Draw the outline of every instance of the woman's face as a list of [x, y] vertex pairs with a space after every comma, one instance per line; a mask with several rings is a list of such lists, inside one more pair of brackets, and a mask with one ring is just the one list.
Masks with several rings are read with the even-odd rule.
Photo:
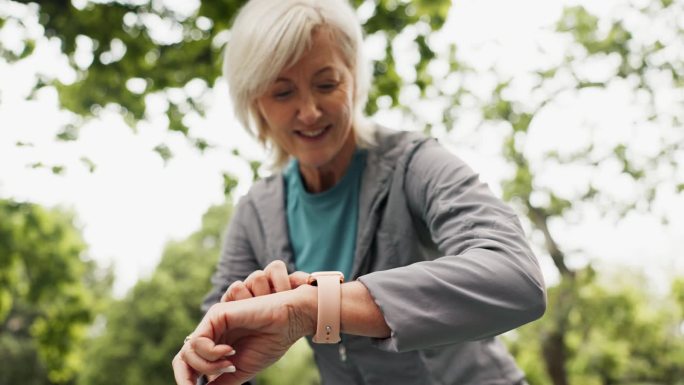
[[277, 79], [257, 101], [258, 108], [267, 125], [267, 135], [288, 153], [298, 159], [302, 168], [326, 168], [346, 167], [343, 154], [353, 140], [352, 125], [354, 85], [351, 71], [345, 63], [334, 39], [327, 30], [318, 30], [312, 35], [312, 47], [291, 67], [281, 71]]

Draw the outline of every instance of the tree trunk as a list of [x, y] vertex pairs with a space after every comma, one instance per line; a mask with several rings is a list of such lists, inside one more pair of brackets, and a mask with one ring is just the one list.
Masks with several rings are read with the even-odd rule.
[[546, 248], [561, 276], [561, 281], [559, 285], [559, 290], [555, 312], [555, 324], [551, 333], [543, 338], [542, 345], [546, 370], [554, 385], [569, 385], [566, 367], [568, 357], [565, 334], [570, 308], [574, 302], [575, 294], [575, 282], [576, 272], [565, 265], [565, 255], [555, 241], [548, 226], [549, 215], [541, 208], [536, 207], [529, 203], [529, 198], [527, 202], [528, 217], [537, 229], [541, 230], [544, 236]]
[[543, 340], [543, 350], [545, 365], [548, 373], [554, 385], [568, 385], [568, 380], [565, 365], [567, 358], [567, 354], [564, 335], [565, 333], [561, 331], [555, 331]]

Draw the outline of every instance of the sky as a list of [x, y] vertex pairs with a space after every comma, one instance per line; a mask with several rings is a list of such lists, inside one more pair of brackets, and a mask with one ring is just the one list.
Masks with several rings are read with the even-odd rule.
[[[44, 42], [36, 48], [36, 54], [17, 67], [0, 62], [0, 197], [73, 209], [88, 246], [88, 257], [114, 267], [116, 278], [114, 292], [118, 297], [155, 269], [166, 241], [182, 239], [199, 228], [201, 216], [210, 205], [223, 203], [223, 171], [239, 177], [238, 197], [247, 191], [252, 175], [246, 163], [230, 153], [236, 148], [250, 159], [265, 159], [265, 154], [234, 120], [224, 83], [216, 84], [211, 95], [207, 117], [190, 117], [190, 135], [204, 138], [216, 146], [202, 154], [189, 146], [184, 136], [164, 130], [166, 120], [159, 116], [140, 126], [137, 134], [113, 111], [105, 111], [100, 119], [85, 124], [75, 142], [55, 142], [53, 138], [70, 114], [59, 109], [55, 90], [44, 88], [33, 101], [25, 101], [37, 70], [67, 80], [74, 75], [58, 52], [58, 46]], [[513, 2], [503, 0], [455, 1], [444, 30], [433, 37], [436, 47], [455, 41], [461, 55], [478, 68], [496, 67], [498, 72], [521, 80], [518, 92], [526, 93], [524, 78], [529, 69], [560, 61], [566, 43], [550, 32], [551, 25], [560, 16], [562, 7], [576, 1], [528, 0]], [[564, 168], [543, 162], [542, 153], [549, 148], [567, 152], [591, 140], [604, 146], [624, 142], [645, 153], [657, 150], [660, 132], [652, 127], [634, 127], [633, 120], [639, 118], [625, 89], [618, 84], [607, 92], [564, 100], [546, 110], [532, 126], [526, 150], [542, 182], [554, 187], [554, 191], [571, 196], [587, 179], [587, 170]], [[680, 247], [684, 234], [684, 218], [673, 217], [666, 227], [652, 213], [629, 216], [617, 222], [589, 208], [583, 211], [578, 223], [551, 223], [561, 245], [584, 250], [569, 262], [578, 266], [591, 261], [602, 266], [621, 265], [644, 271], [657, 288], [670, 277], [684, 274], [684, 255]], [[442, 142], [473, 166], [496, 194], [500, 194], [499, 182], [509, 174], [500, 156], [501, 136], [496, 129], [478, 132], [475, 123], [464, 115], [459, 128], [441, 136]], [[619, 199], [630, 200], [641, 191], [620, 177], [611, 164], [590, 171], [592, 178]], [[683, 194], [661, 196], [651, 213], [684, 212]], [[397, 112], [387, 111], [374, 116], [375, 121], [396, 128], [408, 129]], [[599, 15], [610, 15], [620, 1], [587, 2], [583, 5]], [[165, 165], [152, 149], [161, 142], [167, 143], [175, 156]], [[0, 43], [10, 48], [17, 40], [17, 31], [7, 27], [0, 31]], [[35, 161], [66, 166], [63, 174], [55, 175], [48, 169], [26, 167]], [[541, 260], [548, 283], [558, 279], [548, 257]], [[411, 51], [407, 49], [406, 60], [399, 63], [399, 72], [410, 76]], [[185, 7], [191, 13], [194, 2], [168, 1], [173, 7]], [[91, 174], [80, 158], [89, 157], [97, 166]], [[0, 13], [23, 12], [0, 2]], [[600, 75], [605, 64], [599, 63], [587, 70]], [[16, 142], [33, 143], [27, 147], [16, 147]], [[367, 48], [372, 55], [374, 42], [370, 39]], [[41, 34], [37, 26], [26, 33]], [[411, 45], [409, 37], [396, 43]], [[150, 109], [163, 108], [150, 101]], [[533, 240], [539, 236], [530, 231]]]

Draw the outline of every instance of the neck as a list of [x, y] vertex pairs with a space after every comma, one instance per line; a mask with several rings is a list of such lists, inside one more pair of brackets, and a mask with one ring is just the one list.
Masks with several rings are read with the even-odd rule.
[[350, 132], [343, 146], [335, 157], [328, 163], [319, 167], [305, 166], [300, 163], [299, 168], [301, 174], [307, 191], [313, 193], [319, 193], [327, 190], [333, 187], [345, 174], [349, 166], [356, 148], [356, 144], [353, 132]]

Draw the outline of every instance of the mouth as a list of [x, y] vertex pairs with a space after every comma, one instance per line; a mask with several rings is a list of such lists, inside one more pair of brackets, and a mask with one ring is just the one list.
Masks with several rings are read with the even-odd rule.
[[308, 139], [317, 139], [323, 136], [332, 126], [331, 124], [316, 130], [299, 130], [295, 131], [296, 134], [301, 137]]

